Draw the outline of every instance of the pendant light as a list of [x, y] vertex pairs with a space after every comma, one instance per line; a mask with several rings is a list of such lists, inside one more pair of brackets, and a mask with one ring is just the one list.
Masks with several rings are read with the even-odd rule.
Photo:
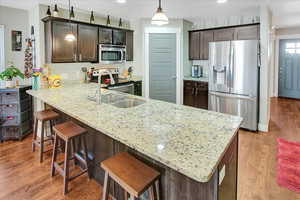
[[70, 42], [74, 42], [72, 41], [76, 40], [76, 38], [74, 34], [73, 33], [73, 28], [71, 24], [71, 13], [70, 4], [70, 0], [69, 1], [69, 17], [70, 31], [65, 37], [65, 41], [66, 40]]
[[48, 6], [46, 14], [49, 16], [51, 16], [50, 6]]
[[53, 14], [56, 18], [57, 17], [59, 12], [58, 9], [57, 4], [55, 4]]
[[90, 23], [94, 23], [95, 22], [94, 15], [93, 11], [91, 11], [90, 22]]
[[165, 25], [169, 23], [168, 17], [166, 16], [161, 7], [161, 0], [159, 0], [159, 6], [155, 14], [152, 18], [151, 24], [157, 25], [162, 26], [160, 25]]

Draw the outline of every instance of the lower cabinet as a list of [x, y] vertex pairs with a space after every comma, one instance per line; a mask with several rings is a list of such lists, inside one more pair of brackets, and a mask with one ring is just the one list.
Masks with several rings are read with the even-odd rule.
[[208, 109], [208, 84], [207, 82], [193, 81], [184, 81], [184, 105], [190, 106], [203, 109]]
[[134, 95], [138, 96], [142, 96], [142, 81], [135, 81], [134, 84]]

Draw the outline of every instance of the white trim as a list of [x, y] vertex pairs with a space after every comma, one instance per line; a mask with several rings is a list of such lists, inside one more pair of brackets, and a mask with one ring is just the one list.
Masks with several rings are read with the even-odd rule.
[[153, 27], [146, 27], [145, 30], [144, 40], [145, 44], [145, 56], [144, 54], [145, 60], [145, 69], [144, 73], [145, 81], [145, 97], [149, 99], [149, 83], [150, 77], [149, 48], [149, 34], [152, 33], [176, 33], [176, 84], [176, 103], [179, 104], [181, 103], [181, 95], [182, 85], [180, 79], [181, 81], [182, 76], [181, 55], [181, 30], [180, 28], [176, 28], [160, 27], [159, 28]]
[[279, 45], [279, 41], [282, 39], [300, 39], [300, 34], [295, 34], [293, 35], [282, 35], [276, 36], [276, 42], [275, 57], [275, 61], [274, 78], [274, 84], [273, 95], [274, 97], [278, 97], [279, 77], [279, 50], [280, 52]]
[[258, 130], [264, 132], [268, 132], [269, 125], [267, 124], [263, 124], [259, 123], [258, 126]]
[[3, 41], [0, 44], [0, 72], [2, 72], [5, 68], [5, 46], [4, 42], [5, 44], [4, 37], [5, 39], [4, 35], [5, 29], [4, 25], [0, 25], [0, 41]]

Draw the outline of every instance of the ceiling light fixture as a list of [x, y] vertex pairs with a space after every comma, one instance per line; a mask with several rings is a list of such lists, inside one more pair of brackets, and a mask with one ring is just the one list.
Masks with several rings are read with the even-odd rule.
[[168, 24], [169, 22], [168, 18], [163, 11], [161, 5], [161, 0], [159, 0], [159, 6], [155, 14], [152, 18], [151, 24], [158, 25], [159, 25], [159, 26]]
[[69, 18], [70, 32], [65, 36], [65, 40], [70, 42], [74, 42], [72, 41], [76, 40], [76, 38], [74, 34], [73, 33], [73, 27], [71, 23], [71, 11], [70, 0], [69, 1]]
[[116, 0], [117, 3], [123, 4], [127, 2], [126, 0]]
[[53, 14], [56, 18], [57, 17], [59, 12], [58, 9], [57, 4], [55, 4]]
[[226, 0], [217, 0], [217, 3], [222, 4], [222, 3], [226, 3], [228, 1]]

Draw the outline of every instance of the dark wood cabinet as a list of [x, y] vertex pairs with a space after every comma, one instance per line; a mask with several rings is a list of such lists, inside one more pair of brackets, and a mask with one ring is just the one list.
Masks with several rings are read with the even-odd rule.
[[260, 36], [260, 24], [250, 24], [248, 25], [244, 25], [227, 27], [207, 29], [203, 30], [197, 30], [189, 31], [189, 60], [209, 60], [209, 42], [227, 41], [238, 40], [259, 40]]
[[222, 29], [214, 30], [214, 41], [227, 41], [234, 40], [235, 29], [231, 28], [226, 28]]
[[113, 37], [112, 29], [108, 28], [104, 28], [100, 27], [99, 30], [99, 43], [102, 44], [112, 44], [113, 42], [112, 36]]
[[98, 60], [98, 27], [96, 26], [92, 26], [79, 24], [78, 27], [78, 61], [83, 62], [97, 62]]
[[134, 95], [141, 96], [142, 96], [142, 81], [135, 81], [134, 84]]
[[251, 26], [239, 27], [235, 29], [235, 40], [255, 40], [260, 38], [260, 30], [259, 26], [255, 25], [253, 26]]
[[77, 24], [58, 21], [53, 21], [51, 25], [51, 22], [45, 26], [46, 30], [45, 29], [46, 35], [46, 48], [46, 62], [59, 63], [72, 62], [76, 62], [77, 60], [77, 41], [70, 42], [70, 41], [65, 40], [65, 36], [70, 33], [73, 33], [77, 39]]
[[214, 40], [214, 35], [213, 31], [203, 31], [202, 30], [201, 35], [200, 57], [201, 60], [208, 60], [209, 58], [209, 42], [213, 42]]
[[200, 37], [201, 33], [199, 32], [190, 32], [189, 35], [189, 59], [192, 60], [200, 60]]
[[208, 109], [208, 84], [207, 82], [189, 81], [184, 81], [184, 105], [195, 107], [197, 108]]
[[134, 57], [133, 52], [134, 54], [133, 50], [134, 46], [133, 47], [134, 43], [134, 40], [133, 42], [134, 37], [133, 33], [135, 32], [132, 31], [126, 31], [126, 54], [127, 58], [126, 56], [126, 61], [133, 61]]
[[123, 30], [119, 30], [113, 29], [113, 44], [116, 45], [125, 45], [126, 43], [126, 32]]

